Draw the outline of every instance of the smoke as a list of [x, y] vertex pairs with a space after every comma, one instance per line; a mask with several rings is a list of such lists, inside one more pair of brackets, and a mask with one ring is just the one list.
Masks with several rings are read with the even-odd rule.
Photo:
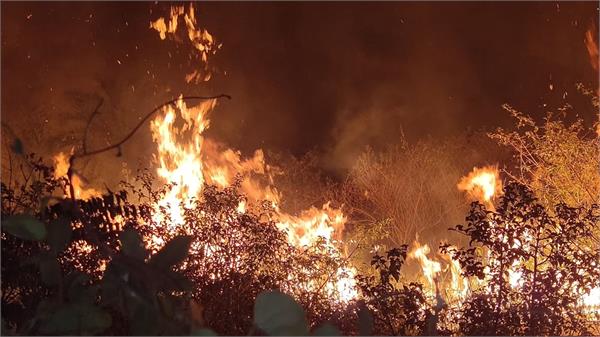
[[[378, 148], [399, 141], [403, 133], [410, 142], [429, 136], [440, 139], [468, 128], [507, 126], [510, 120], [500, 106], [507, 101], [525, 111], [545, 111], [544, 103], [563, 105], [565, 92], [572, 104], [573, 83], [583, 82], [597, 88], [597, 77], [589, 71], [588, 56], [582, 41], [590, 17], [597, 16], [595, 3], [533, 3], [457, 4], [445, 3], [201, 3], [196, 6], [199, 25], [207, 28], [223, 46], [214, 58], [215, 72], [209, 83], [187, 84], [183, 79], [190, 71], [189, 50], [171, 41], [161, 41], [156, 31], [149, 29], [149, 22], [169, 13], [169, 3], [2, 3], [2, 123], [10, 126], [25, 143], [26, 149], [47, 156], [80, 144], [87, 118], [100, 97], [105, 101], [91, 130], [92, 148], [120, 139], [144, 115], [157, 105], [182, 93], [202, 95], [229, 93], [234, 100], [221, 103], [209, 117], [212, 125], [207, 135], [251, 155], [256, 148], [279, 151], [288, 150], [298, 156], [317, 146], [324, 153], [322, 165], [343, 173], [366, 144]], [[92, 159], [85, 171], [91, 175], [118, 171], [124, 162], [133, 165], [139, 161], [147, 166], [154, 150], [148, 128], [144, 129], [122, 148], [124, 157], [117, 160], [110, 154]], [[554, 90], [547, 90], [551, 81]]]

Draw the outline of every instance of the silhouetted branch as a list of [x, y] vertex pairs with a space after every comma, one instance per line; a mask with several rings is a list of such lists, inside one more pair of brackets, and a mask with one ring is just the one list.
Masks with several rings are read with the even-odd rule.
[[85, 130], [84, 131], [83, 142], [82, 147], [83, 145], [83, 151], [86, 152], [87, 150], [87, 137], [89, 130], [91, 124], [94, 118], [99, 112], [99, 108], [102, 106], [103, 102], [103, 98], [101, 98], [96, 107], [90, 116], [86, 124]]
[[72, 183], [73, 169], [74, 163], [76, 159], [82, 158], [106, 152], [115, 149], [119, 150], [118, 155], [121, 155], [121, 146], [130, 139], [151, 116], [162, 109], [166, 106], [173, 104], [180, 100], [204, 100], [224, 98], [231, 99], [231, 96], [224, 94], [213, 96], [185, 96], [168, 101], [159, 105], [147, 114], [140, 121], [121, 141], [93, 151], [88, 151], [86, 145], [86, 139], [89, 126], [93, 118], [96, 114], [102, 102], [100, 102], [95, 110], [90, 117], [86, 126], [86, 130], [84, 134], [83, 147], [82, 152], [73, 154], [69, 159], [69, 167], [67, 173], [69, 181], [69, 188], [72, 200], [75, 202], [74, 187]]

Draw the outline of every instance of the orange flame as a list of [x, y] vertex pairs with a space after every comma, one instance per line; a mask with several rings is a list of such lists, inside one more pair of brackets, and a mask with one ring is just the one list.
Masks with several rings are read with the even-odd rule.
[[[74, 188], [75, 198], [85, 200], [95, 197], [99, 196], [103, 193], [93, 188], [87, 187], [83, 180], [76, 174], [72, 174], [72, 184]], [[60, 152], [53, 157], [53, 159], [55, 168], [54, 175], [57, 178], [68, 176], [67, 175], [69, 167], [69, 155], [63, 152]], [[67, 197], [71, 198], [69, 189], [67, 191]], [[71, 154], [73, 154], [74, 148], [71, 149]]]
[[597, 71], [599, 70], [599, 54], [597, 30], [594, 24], [591, 24], [589, 28], [585, 34], [585, 45], [590, 59], [590, 63], [593, 69]]
[[431, 298], [439, 296], [447, 303], [454, 305], [459, 305], [467, 296], [470, 289], [469, 280], [462, 275], [462, 271], [459, 262], [446, 255], [441, 256], [444, 261], [437, 261], [433, 258], [429, 258], [430, 249], [427, 244], [421, 245], [418, 240], [413, 243], [413, 247], [407, 255], [409, 259], [413, 259], [417, 260], [420, 266], [422, 274], [426, 282], [424, 289], [427, 295]]
[[[215, 106], [216, 100], [209, 100], [195, 107], [189, 107], [180, 98], [174, 107], [168, 106], [162, 115], [157, 116], [150, 125], [153, 138], [157, 145], [157, 173], [169, 186], [165, 196], [156, 204], [154, 219], [157, 223], [165, 223], [173, 227], [183, 225], [185, 221], [183, 215], [185, 208], [193, 207], [195, 198], [199, 197], [205, 183], [212, 184], [222, 188], [230, 186], [237, 176], [241, 179], [240, 188], [250, 201], [266, 200], [271, 202], [275, 212], [274, 219], [279, 229], [286, 231], [290, 244], [301, 247], [314, 244], [323, 237], [327, 248], [332, 248], [342, 255], [337, 246], [346, 222], [346, 218], [341, 210], [332, 208], [328, 202], [320, 208], [313, 207], [302, 212], [298, 216], [285, 213], [279, 208], [280, 194], [270, 185], [273, 181], [269, 166], [265, 164], [263, 150], [255, 151], [254, 156], [248, 159], [243, 159], [240, 152], [226, 147], [211, 140], [204, 138], [203, 133], [210, 125], [207, 115]], [[354, 276], [356, 272], [353, 268], [341, 268], [338, 272], [338, 278], [329, 282], [324, 289], [337, 293], [342, 301], [356, 297]], [[247, 207], [246, 200], [237, 205], [237, 212], [244, 213]], [[152, 238], [157, 246], [163, 245], [161, 238]], [[163, 218], [160, 208], [167, 209], [167, 219]]]
[[431, 252], [428, 244], [422, 245], [416, 240], [413, 244], [413, 249], [408, 253], [408, 257], [417, 260], [421, 266], [423, 275], [427, 281], [428, 288], [433, 294], [436, 290], [436, 280], [437, 274], [441, 272], [441, 263], [430, 259], [427, 255]]
[[176, 41], [183, 41], [175, 35], [179, 27], [179, 17], [183, 16], [187, 33], [187, 38], [193, 48], [191, 57], [199, 60], [201, 70], [195, 69], [191, 73], [187, 74], [185, 78], [188, 83], [192, 82], [197, 83], [210, 80], [211, 76], [211, 72], [208, 66], [208, 60], [210, 56], [215, 54], [223, 46], [220, 44], [216, 45], [212, 35], [205, 29], [198, 27], [194, 6], [190, 3], [186, 14], [184, 6], [171, 6], [170, 17], [166, 20], [162, 17], [150, 23], [150, 28], [159, 32], [159, 37], [163, 40], [170, 36]]
[[502, 184], [497, 166], [488, 166], [480, 168], [475, 167], [467, 176], [463, 177], [457, 185], [458, 189], [462, 191], [466, 191], [473, 198], [489, 206], [493, 207], [492, 200], [501, 192]]

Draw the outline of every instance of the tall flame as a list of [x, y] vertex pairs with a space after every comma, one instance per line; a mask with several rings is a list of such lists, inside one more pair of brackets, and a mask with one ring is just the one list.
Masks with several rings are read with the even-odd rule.
[[[180, 99], [175, 103], [180, 113], [179, 116], [173, 107], [168, 106], [164, 115], [157, 116], [151, 123], [151, 129], [154, 140], [157, 144], [158, 156], [158, 163], [157, 174], [172, 186], [168, 191], [165, 197], [159, 202], [158, 206], [167, 208], [172, 224], [179, 225], [183, 223], [182, 206], [190, 207], [193, 198], [199, 194], [205, 181], [203, 173], [203, 163], [200, 156], [203, 142], [203, 138], [201, 134], [209, 125], [206, 115], [216, 104], [216, 100], [208, 100], [196, 107], [188, 109], [184, 101]], [[177, 123], [178, 116], [182, 119]], [[183, 122], [182, 126], [177, 125]]]
[[[265, 163], [263, 151], [258, 149], [251, 158], [243, 159], [240, 152], [226, 147], [203, 136], [204, 131], [211, 125], [206, 115], [215, 107], [216, 100], [209, 100], [195, 107], [188, 107], [181, 98], [174, 106], [167, 107], [163, 113], [152, 120], [150, 126], [153, 138], [157, 145], [157, 174], [164, 180], [168, 187], [165, 196], [157, 203], [154, 221], [174, 227], [183, 225], [185, 221], [183, 215], [185, 208], [193, 207], [194, 199], [200, 196], [205, 183], [212, 184], [222, 188], [230, 186], [237, 176], [241, 178], [240, 188], [250, 202], [265, 200], [270, 202], [275, 213], [274, 220], [279, 228], [287, 233], [290, 244], [299, 247], [310, 246], [324, 238], [327, 248], [332, 248], [342, 254], [337, 247], [347, 219], [341, 210], [332, 208], [328, 202], [320, 208], [312, 207], [296, 215], [287, 214], [279, 208], [280, 195], [272, 185], [273, 180], [269, 166]], [[347, 300], [356, 296], [354, 276], [355, 270], [351, 268], [343, 268], [338, 271], [338, 279], [330, 281], [326, 289], [337, 292], [342, 300]], [[236, 210], [242, 213], [246, 211], [246, 201], [241, 201]], [[163, 219], [162, 209], [166, 209], [167, 219]], [[157, 245], [162, 243], [159, 238], [155, 238]]]
[[437, 261], [432, 260], [427, 256], [430, 252], [430, 248], [427, 244], [421, 245], [417, 240], [413, 244], [413, 249], [408, 253], [408, 257], [415, 259], [420, 263], [422, 269], [423, 275], [427, 281], [428, 288], [433, 292], [437, 291], [436, 282], [437, 282], [436, 278], [438, 274], [442, 271], [441, 264]]

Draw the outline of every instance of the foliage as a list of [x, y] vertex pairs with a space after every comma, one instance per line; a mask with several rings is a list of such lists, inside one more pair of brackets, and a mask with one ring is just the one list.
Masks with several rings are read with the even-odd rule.
[[[516, 164], [514, 170], [507, 172], [514, 180], [529, 187], [543, 205], [550, 209], [558, 203], [565, 203], [570, 206], [588, 205], [600, 203], [600, 149], [597, 136], [593, 129], [585, 127], [583, 120], [579, 118], [569, 124], [560, 118], [560, 114], [549, 113], [541, 124], [536, 123], [532, 118], [505, 104], [504, 108], [512, 115], [516, 123], [516, 131], [508, 131], [501, 128], [490, 134], [491, 138], [512, 150]], [[571, 106], [567, 106], [559, 110], [564, 116]]]
[[471, 239], [468, 248], [450, 249], [447, 245], [442, 247], [442, 251], [451, 253], [460, 263], [465, 276], [486, 280], [484, 284], [472, 294], [458, 310], [459, 332], [469, 335], [564, 335], [589, 334], [594, 316], [582, 310], [581, 301], [582, 295], [589, 292], [591, 288], [600, 286], [600, 249], [597, 244], [593, 249], [581, 244], [582, 240], [595, 240], [593, 229], [600, 221], [600, 209], [597, 204], [587, 208], [573, 208], [560, 203], [551, 214], [537, 200], [529, 189], [516, 183], [505, 186], [504, 194], [496, 211], [492, 212], [479, 203], [474, 203], [467, 217], [467, 225], [458, 225], [453, 229]]
[[[153, 177], [142, 171], [135, 185], [125, 184], [127, 191], [109, 192], [100, 197], [77, 201], [75, 206], [70, 199], [55, 198], [54, 202], [31, 214], [13, 213], [17, 204], [20, 211], [33, 211], [45, 191], [24, 189], [18, 194], [4, 185], [2, 191], [12, 203], [3, 202], [2, 263], [3, 319], [15, 333], [43, 333], [170, 334], [205, 333], [205, 325], [222, 334], [245, 334], [253, 329], [253, 303], [260, 293], [273, 289], [281, 289], [295, 296], [306, 309], [312, 327], [339, 316], [340, 304], [331, 301], [332, 295], [324, 285], [345, 262], [332, 253], [330, 257], [322, 242], [310, 247], [296, 248], [288, 243], [286, 233], [277, 228], [272, 218], [272, 210], [267, 203], [250, 206], [246, 213], [238, 212], [237, 205], [244, 196], [238, 193], [237, 185], [225, 190], [206, 185], [199, 199], [185, 213], [185, 225], [176, 225], [154, 218], [151, 207], [165, 190], [153, 190], [150, 183]], [[86, 304], [95, 306], [90, 315], [97, 315], [96, 306], [102, 310], [101, 317], [111, 317], [111, 326], [81, 328], [81, 323], [87, 316], [64, 325], [46, 327], [30, 326], [42, 314], [52, 322], [59, 322], [73, 310], [86, 316], [86, 309], [66, 296], [63, 290], [70, 286], [64, 282], [72, 278], [80, 280], [77, 287], [88, 287]], [[50, 169], [44, 177], [54, 188], [66, 188], [64, 181], [57, 181]], [[53, 299], [51, 303], [38, 308], [39, 298]], [[41, 261], [38, 265], [29, 267], [28, 260]], [[21, 237], [45, 241], [28, 241], [15, 237], [11, 233]], [[325, 326], [320, 331], [332, 331]], [[49, 314], [56, 311], [59, 316]]]
[[432, 245], [442, 239], [441, 234], [447, 239], [447, 234], [439, 229], [447, 227], [447, 223], [458, 223], [468, 208], [463, 195], [456, 189], [456, 184], [465, 173], [472, 169], [473, 163], [482, 163], [481, 150], [490, 146], [481, 136], [475, 134], [467, 137], [452, 139], [444, 143], [433, 141], [424, 141], [414, 145], [403, 143], [378, 153], [368, 149], [358, 158], [343, 187], [340, 197], [354, 228], [363, 227], [371, 227], [375, 224], [385, 224], [385, 230], [390, 237], [385, 240], [374, 241], [370, 244], [388, 244], [394, 248], [406, 243], [410, 243], [417, 238], [427, 238]]
[[361, 291], [363, 304], [373, 317], [373, 328], [371, 332], [375, 335], [429, 335], [433, 332], [437, 332], [436, 328], [428, 329], [427, 323], [431, 318], [433, 313], [426, 299], [421, 285], [416, 283], [404, 284], [400, 283], [400, 270], [406, 258], [407, 246], [403, 245], [399, 248], [388, 250], [385, 256], [375, 255], [371, 262], [378, 274], [377, 276], [359, 276], [359, 287]]
[[[145, 170], [139, 173], [138, 180], [118, 192], [109, 191], [100, 197], [75, 201], [51, 196], [58, 190], [66, 188], [64, 179], [54, 177], [53, 171], [28, 155], [31, 180], [10, 186], [2, 184], [2, 333], [26, 334], [193, 335], [300, 334], [325, 335], [340, 334], [415, 335], [450, 334], [584, 334], [590, 326], [588, 319], [579, 309], [581, 294], [599, 285], [598, 252], [577, 244], [582, 240], [597, 240], [589, 229], [600, 222], [600, 210], [596, 205], [589, 208], [571, 208], [563, 204], [548, 213], [523, 186], [509, 185], [496, 212], [486, 211], [482, 205], [473, 204], [466, 226], [456, 226], [455, 231], [465, 235], [472, 241], [468, 248], [448, 251], [461, 263], [465, 276], [488, 278], [489, 288], [478, 288], [458, 308], [447, 308], [439, 296], [433, 300], [418, 283], [405, 282], [406, 244], [371, 257], [372, 272], [356, 274], [359, 298], [347, 302], [341, 301], [327, 282], [340, 277], [339, 271], [349, 263], [322, 241], [306, 247], [294, 247], [288, 243], [287, 234], [276, 226], [270, 203], [249, 204], [246, 212], [239, 212], [237, 206], [244, 198], [236, 184], [224, 189], [206, 185], [201, 196], [184, 213], [184, 224], [174, 224], [155, 214], [153, 206], [165, 193], [165, 189], [153, 190], [151, 177]], [[521, 272], [522, 285], [517, 290], [509, 285], [510, 272]], [[385, 230], [376, 228], [363, 234], [376, 236]], [[458, 328], [451, 332], [446, 326]]]
[[293, 298], [278, 291], [261, 293], [256, 299], [254, 310], [254, 322], [258, 328], [270, 335], [306, 335], [308, 326], [303, 309]]

